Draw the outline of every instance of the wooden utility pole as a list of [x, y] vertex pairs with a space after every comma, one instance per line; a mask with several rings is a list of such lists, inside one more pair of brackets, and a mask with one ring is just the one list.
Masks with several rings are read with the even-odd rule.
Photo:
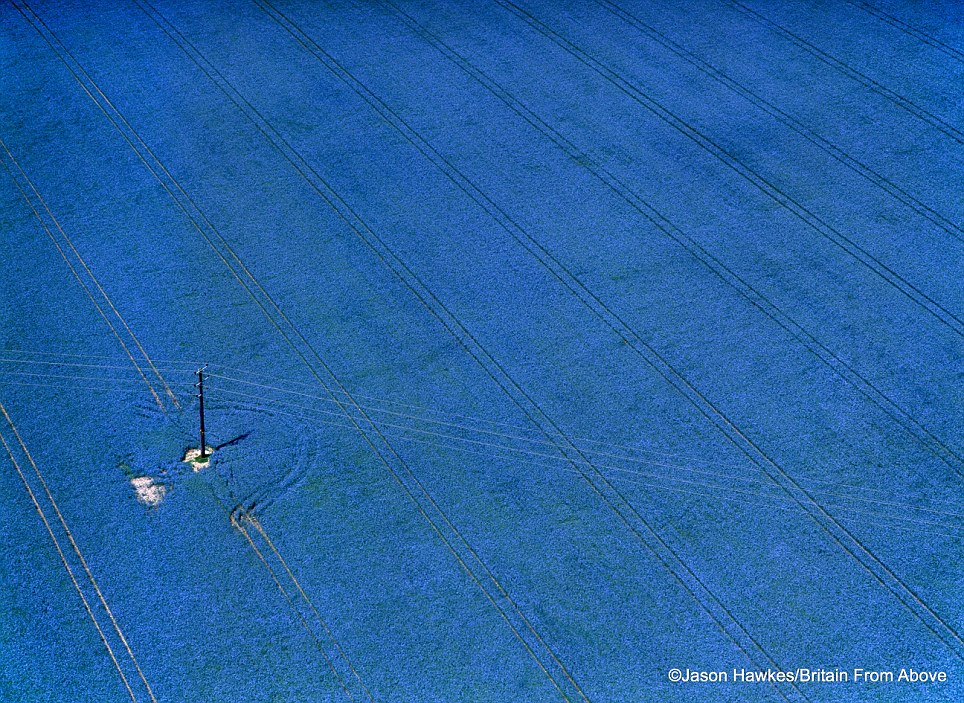
[[199, 391], [198, 395], [199, 403], [199, 419], [200, 441], [200, 458], [205, 458], [207, 455], [205, 433], [204, 410], [203, 379], [203, 371], [206, 366], [197, 370], [198, 383], [196, 384]]

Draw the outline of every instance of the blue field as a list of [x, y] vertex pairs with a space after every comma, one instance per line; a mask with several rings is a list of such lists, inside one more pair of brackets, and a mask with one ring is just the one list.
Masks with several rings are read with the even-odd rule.
[[[0, 13], [0, 702], [525, 702], [964, 701], [964, 6], [957, 0], [477, 0], [219, 0], [9, 0]], [[197, 370], [203, 367], [208, 463], [182, 460], [198, 443]]]

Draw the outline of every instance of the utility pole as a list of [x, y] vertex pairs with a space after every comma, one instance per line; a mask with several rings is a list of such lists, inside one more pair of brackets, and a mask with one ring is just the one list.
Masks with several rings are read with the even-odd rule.
[[204, 458], [207, 456], [205, 434], [204, 409], [203, 380], [203, 371], [206, 365], [196, 371], [198, 380], [196, 387], [198, 388], [199, 410], [200, 447], [200, 458]]

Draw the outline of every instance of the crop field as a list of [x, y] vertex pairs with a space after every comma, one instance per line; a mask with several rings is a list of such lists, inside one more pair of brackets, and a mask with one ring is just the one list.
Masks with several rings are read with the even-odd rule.
[[[216, 0], [3, 0], [0, 17], [0, 702], [589, 702], [964, 701], [964, 6], [957, 0]], [[204, 447], [199, 436], [199, 369], [203, 381]]]

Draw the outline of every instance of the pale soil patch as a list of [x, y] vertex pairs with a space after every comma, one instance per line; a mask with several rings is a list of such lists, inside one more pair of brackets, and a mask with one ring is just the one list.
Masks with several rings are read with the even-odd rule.
[[163, 499], [167, 491], [167, 487], [162, 484], [155, 483], [151, 477], [144, 476], [131, 479], [131, 484], [139, 501], [151, 507], [158, 505]]

